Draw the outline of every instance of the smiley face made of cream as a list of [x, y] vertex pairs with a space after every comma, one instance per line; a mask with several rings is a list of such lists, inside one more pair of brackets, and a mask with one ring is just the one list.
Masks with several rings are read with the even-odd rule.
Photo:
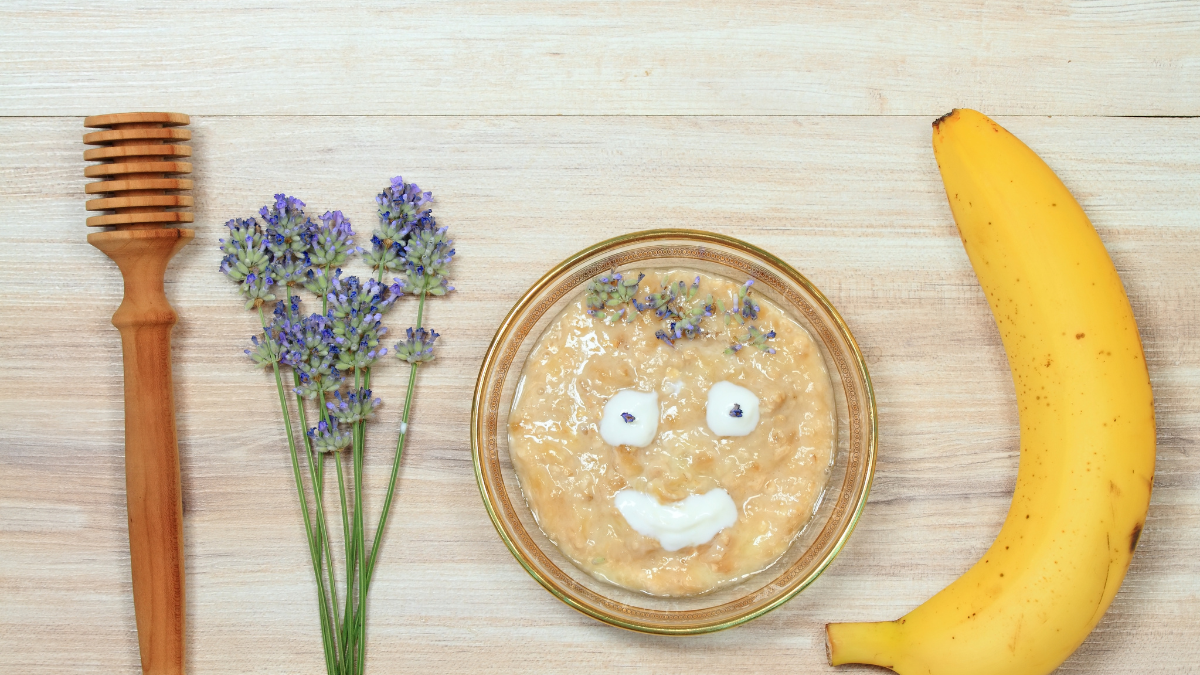
[[603, 277], [551, 322], [526, 360], [509, 417], [509, 448], [522, 490], [540, 529], [572, 562], [595, 578], [660, 597], [702, 594], [765, 569], [782, 555], [813, 514], [827, 482], [837, 439], [832, 386], [819, 350], [807, 331], [779, 307], [730, 279], [686, 270], [624, 272], [620, 278]]

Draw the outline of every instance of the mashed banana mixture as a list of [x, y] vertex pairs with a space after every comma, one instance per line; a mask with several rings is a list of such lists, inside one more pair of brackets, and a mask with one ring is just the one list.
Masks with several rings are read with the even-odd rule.
[[[776, 305], [755, 295], [752, 286], [709, 274], [685, 270], [643, 270], [598, 279], [548, 327], [526, 361], [509, 418], [510, 453], [524, 494], [541, 529], [575, 564], [598, 579], [657, 596], [687, 596], [706, 592], [766, 568], [781, 556], [812, 515], [825, 486], [836, 443], [836, 423], [831, 382], [815, 342], [805, 329]], [[705, 542], [656, 536], [650, 528], [692, 518], [683, 507], [695, 503], [728, 503], [721, 490], [733, 499], [726, 517], [682, 531]]]

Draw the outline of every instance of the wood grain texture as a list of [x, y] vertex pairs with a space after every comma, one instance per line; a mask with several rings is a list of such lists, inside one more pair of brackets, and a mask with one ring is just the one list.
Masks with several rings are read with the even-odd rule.
[[116, 113], [85, 118], [83, 126], [108, 130], [84, 134], [84, 143], [103, 146], [84, 151], [84, 160], [102, 160], [85, 168], [85, 176], [107, 176], [111, 179], [89, 184], [84, 192], [121, 195], [87, 201], [86, 210], [108, 210], [116, 213], [86, 219], [88, 227], [115, 226], [109, 231], [93, 232], [86, 240], [116, 263], [124, 280], [124, 296], [111, 321], [120, 332], [123, 352], [124, 434], [128, 534], [133, 597], [143, 675], [182, 675], [185, 658], [185, 585], [182, 496], [172, 376], [171, 333], [178, 317], [165, 296], [164, 273], [172, 257], [193, 238], [193, 230], [158, 227], [159, 223], [192, 222], [191, 212], [167, 212], [166, 206], [191, 206], [192, 198], [166, 194], [165, 190], [135, 189], [167, 180], [165, 172], [186, 173], [191, 169], [176, 170], [174, 163], [154, 163], [146, 160], [191, 156], [189, 146], [163, 144], [164, 133], [189, 122], [187, 115], [171, 113]]
[[185, 628], [185, 579], [183, 537], [183, 510], [172, 376], [171, 331], [178, 317], [166, 299], [164, 285], [165, 269], [176, 252], [193, 239], [193, 231], [168, 228], [94, 232], [87, 240], [116, 263], [124, 280], [123, 300], [111, 319], [122, 339], [124, 399], [123, 403], [127, 517], [133, 598], [143, 675], [183, 675]]
[[940, 115], [952, 107], [975, 107], [988, 114], [1193, 115], [1200, 113], [1200, 4], [1189, 0], [966, 0], [736, 1], [470, 0], [452, 3], [426, 0], [384, 4], [365, 0], [267, 3], [226, 0], [198, 3], [117, 1], [92, 5], [64, 0], [9, 0], [0, 7], [0, 109], [2, 115], [90, 114], [109, 109], [180, 109], [192, 114], [477, 115], [574, 114], [899, 114]]
[[[181, 317], [173, 337], [188, 575], [188, 672], [193, 673], [318, 673], [323, 668], [312, 578], [272, 382], [241, 354], [256, 321], [217, 269], [224, 220], [251, 215], [281, 189], [304, 199], [314, 213], [341, 208], [363, 233], [374, 225], [374, 194], [396, 173], [434, 191], [436, 216], [457, 238], [454, 296], [430, 302], [426, 321], [444, 335], [439, 360], [423, 370], [398, 497], [372, 593], [368, 656], [376, 673], [663, 673], [878, 672], [824, 665], [824, 622], [897, 618], [960, 575], [990, 543], [1006, 514], [1017, 470], [1017, 421], [1012, 384], [996, 328], [955, 231], [930, 148], [930, 117], [426, 117], [193, 117], [196, 237], [167, 271], [167, 295]], [[870, 501], [850, 543], [821, 579], [786, 606], [745, 626], [710, 636], [669, 639], [621, 632], [576, 613], [543, 591], [508, 554], [487, 518], [472, 476], [468, 434], [470, 396], [480, 359], [497, 324], [522, 291], [554, 263], [602, 237], [659, 226], [702, 228], [739, 237], [782, 256], [815, 282], [842, 312], [869, 360], [880, 412], [879, 464]], [[121, 298], [120, 274], [104, 256], [86, 244], [78, 118], [9, 118], [0, 129], [0, 282], [8, 293], [0, 306], [0, 410], [0, 673], [136, 673], [138, 668], [125, 533], [120, 348], [108, 318]], [[1199, 255], [1200, 119], [999, 118], [1056, 170], [1092, 218], [1125, 282], [1142, 334], [1156, 397], [1159, 431], [1156, 485], [1145, 531], [1124, 586], [1096, 631], [1060, 673], [1194, 673], [1200, 649], [1200, 478], [1196, 457], [1200, 418], [1200, 313], [1195, 277]], [[373, 383], [385, 402], [383, 420], [368, 439], [369, 506], [378, 509], [406, 370], [382, 368]], [[388, 324], [401, 328], [413, 319], [414, 304], [394, 308]]]

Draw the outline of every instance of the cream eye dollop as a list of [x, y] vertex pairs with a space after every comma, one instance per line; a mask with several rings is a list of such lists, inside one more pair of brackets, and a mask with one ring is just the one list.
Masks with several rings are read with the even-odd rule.
[[738, 516], [736, 505], [726, 490], [717, 488], [701, 495], [693, 494], [678, 502], [666, 505], [660, 504], [654, 496], [627, 487], [617, 492], [614, 498], [615, 505], [630, 526], [640, 534], [657, 540], [665, 551], [672, 552], [688, 546], [701, 545], [709, 541], [720, 531], [736, 523]]
[[714, 384], [709, 390], [706, 407], [706, 422], [711, 431], [718, 436], [724, 437], [748, 435], [755, 429], [759, 421], [759, 400], [750, 390], [727, 381], [721, 381]]
[[645, 447], [651, 444], [656, 436], [660, 413], [657, 393], [625, 389], [617, 392], [605, 405], [600, 424], [600, 434], [605, 442], [614, 446], [625, 445], [635, 447]]

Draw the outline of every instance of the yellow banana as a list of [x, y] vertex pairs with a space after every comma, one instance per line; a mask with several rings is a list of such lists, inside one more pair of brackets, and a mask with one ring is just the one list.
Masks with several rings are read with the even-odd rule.
[[1119, 276], [1086, 215], [1051, 169], [1016, 137], [979, 112], [959, 109], [934, 122], [933, 148], [962, 241], [999, 327], [1015, 386], [1020, 425], [1019, 471], [1013, 501], [997, 540], [978, 562], [959, 579], [901, 619], [889, 622], [828, 624], [827, 635], [830, 664], [865, 663], [887, 667], [903, 675], [1037, 675], [1051, 672], [1075, 651], [1098, 622], [1122, 583], [1143, 526], [1154, 478], [1155, 432], [1152, 392], [1136, 324]]

